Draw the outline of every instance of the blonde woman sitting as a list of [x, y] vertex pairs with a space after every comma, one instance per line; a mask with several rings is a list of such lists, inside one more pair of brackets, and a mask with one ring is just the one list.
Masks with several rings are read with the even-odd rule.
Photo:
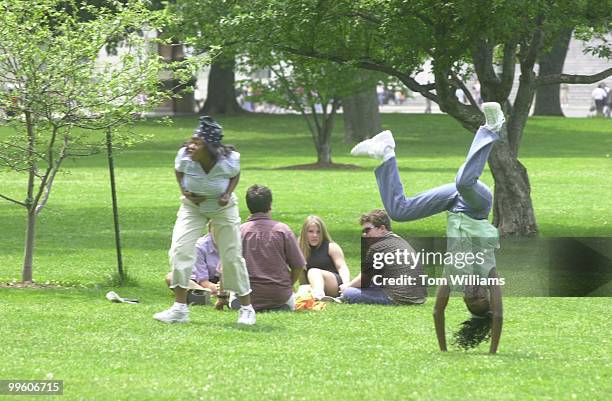
[[329, 233], [323, 221], [319, 217], [311, 215], [307, 217], [302, 227], [299, 242], [300, 247], [306, 260], [306, 269], [305, 277], [300, 281], [304, 284], [307, 283], [311, 285], [313, 297], [318, 300], [329, 301], [334, 297], [339, 296], [341, 284], [350, 282], [350, 271], [345, 261], [343, 252], [341, 248], [337, 243], [333, 242]]

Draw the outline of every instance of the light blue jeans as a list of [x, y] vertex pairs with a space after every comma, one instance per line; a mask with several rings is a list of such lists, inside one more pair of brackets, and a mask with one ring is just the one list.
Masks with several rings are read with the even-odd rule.
[[343, 291], [341, 299], [345, 302], [359, 304], [371, 304], [390, 305], [394, 303], [388, 298], [381, 287], [356, 288], [352, 287], [348, 287]]
[[473, 140], [465, 161], [458, 171], [454, 182], [431, 189], [411, 197], [406, 197], [399, 175], [396, 159], [391, 158], [378, 167], [375, 172], [377, 182], [384, 207], [391, 219], [397, 221], [410, 221], [430, 216], [445, 211], [462, 212], [474, 219], [480, 220], [488, 217], [492, 204], [492, 194], [488, 187], [478, 179], [483, 171], [492, 148], [494, 142], [500, 138], [497, 134], [483, 127], [480, 127]]

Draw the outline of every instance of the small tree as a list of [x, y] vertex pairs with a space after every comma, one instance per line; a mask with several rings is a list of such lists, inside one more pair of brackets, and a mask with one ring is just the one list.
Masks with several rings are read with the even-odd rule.
[[[170, 65], [163, 63], [155, 52], [150, 52], [142, 31], [160, 31], [169, 21], [165, 14], [148, 10], [144, 1], [112, 2], [113, 10], [88, 6], [77, 7], [77, 3], [63, 0], [0, 0], [0, 107], [6, 110], [6, 123], [16, 131], [0, 142], [0, 166], [27, 174], [26, 196], [22, 201], [0, 193], [1, 198], [26, 208], [27, 218], [25, 246], [22, 277], [24, 282], [32, 281], [32, 264], [37, 216], [48, 202], [54, 181], [65, 158], [95, 154], [104, 144], [104, 135], [95, 131], [114, 132], [133, 121], [133, 115], [162, 102], [170, 95], [161, 89], [158, 77], [169, 70], [174, 71], [181, 80], [193, 71], [186, 71], [188, 63]], [[114, 62], [101, 62], [98, 57], [101, 50], [118, 39], [126, 52], [120, 51]], [[114, 140], [116, 146], [128, 145], [134, 139], [119, 135]], [[85, 21], [76, 14], [85, 11], [94, 17]]]
[[375, 84], [380, 74], [365, 71], [361, 72], [349, 66], [342, 66], [334, 63], [318, 61], [302, 57], [274, 55], [267, 58], [260, 57], [249, 59], [248, 64], [242, 68], [248, 71], [255, 66], [267, 68], [273, 73], [270, 80], [248, 80], [254, 92], [253, 100], [262, 100], [278, 106], [296, 111], [302, 115], [311, 133], [317, 154], [317, 166], [328, 166], [332, 164], [331, 151], [331, 139], [337, 110], [341, 105], [341, 99], [353, 94], [356, 90], [368, 84]]

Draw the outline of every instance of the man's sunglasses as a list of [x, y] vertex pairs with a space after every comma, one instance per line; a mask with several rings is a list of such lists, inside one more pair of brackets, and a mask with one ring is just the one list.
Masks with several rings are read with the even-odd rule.
[[376, 227], [371, 226], [373, 227], [366, 227], [362, 229], [362, 234], [368, 234], [370, 231], [371, 230], [375, 228]]

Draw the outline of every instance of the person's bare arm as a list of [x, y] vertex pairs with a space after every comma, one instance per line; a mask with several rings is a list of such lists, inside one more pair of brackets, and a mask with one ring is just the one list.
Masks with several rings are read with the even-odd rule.
[[234, 191], [237, 186], [239, 182], [240, 176], [240, 172], [239, 174], [229, 179], [228, 187], [226, 189], [225, 193], [224, 193], [219, 197], [218, 202], [219, 206], [224, 206], [228, 204], [231, 195]]
[[[502, 330], [503, 322], [503, 311], [501, 289], [500, 285], [492, 285], [489, 287], [490, 293], [490, 306], [492, 313], [491, 339], [490, 350], [490, 354], [495, 354], [497, 351]], [[498, 276], [494, 268], [489, 274], [489, 278], [497, 278]]]
[[352, 287], [357, 288], [361, 288], [361, 273], [358, 274], [358, 275], [349, 282], [345, 284], [343, 283], [340, 287], [341, 292], [343, 291], [347, 288]]
[[218, 284], [213, 283], [207, 279], [204, 279], [197, 283], [202, 287], [208, 289], [211, 291], [211, 295], [217, 295], [217, 293], [219, 286]]
[[436, 333], [437, 339], [439, 344], [440, 350], [444, 352], [447, 351], [446, 339], [445, 332], [445, 309], [448, 303], [450, 292], [450, 287], [447, 285], [443, 285], [438, 288], [433, 314]]
[[330, 241], [328, 253], [334, 264], [344, 284], [350, 282], [350, 271], [346, 263], [343, 252], [340, 246], [336, 243]]

